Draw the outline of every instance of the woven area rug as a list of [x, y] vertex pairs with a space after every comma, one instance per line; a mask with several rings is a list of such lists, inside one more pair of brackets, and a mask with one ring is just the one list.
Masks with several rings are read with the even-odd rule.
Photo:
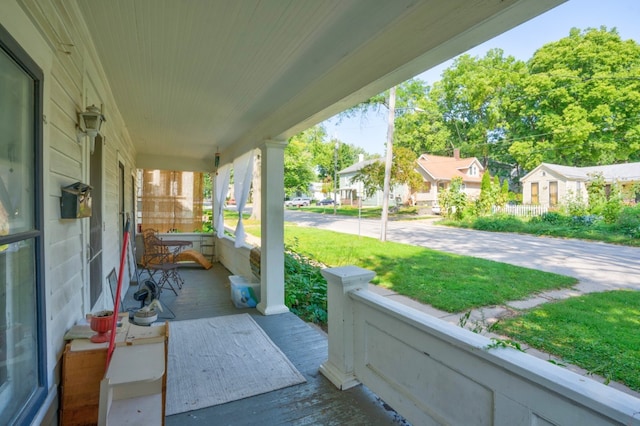
[[169, 339], [166, 402], [166, 415], [170, 415], [216, 405], [264, 393], [305, 382], [304, 378], [248, 313], [212, 318], [171, 322], [169, 326]]

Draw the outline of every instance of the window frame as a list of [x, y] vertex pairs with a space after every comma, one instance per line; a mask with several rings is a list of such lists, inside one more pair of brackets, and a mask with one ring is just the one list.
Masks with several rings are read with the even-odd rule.
[[34, 155], [34, 192], [32, 201], [34, 212], [33, 217], [35, 229], [6, 236], [0, 236], [0, 244], [9, 244], [30, 239], [34, 241], [34, 253], [36, 270], [34, 287], [36, 315], [35, 327], [37, 347], [37, 385], [15, 419], [18, 424], [29, 423], [34, 419], [45, 400], [48, 390], [46, 336], [46, 310], [44, 280], [44, 227], [43, 158], [43, 123], [44, 75], [42, 70], [37, 64], [4, 27], [0, 24], [0, 49], [33, 80], [33, 143]]
[[557, 206], [559, 201], [559, 182], [557, 181], [549, 181], [549, 205], [553, 207]]
[[[531, 204], [534, 205], [539, 205], [540, 195], [540, 187], [539, 182], [531, 182], [530, 187]], [[534, 191], [534, 187], [536, 188], [535, 193]], [[534, 195], [535, 197], [535, 202], [534, 199]]]

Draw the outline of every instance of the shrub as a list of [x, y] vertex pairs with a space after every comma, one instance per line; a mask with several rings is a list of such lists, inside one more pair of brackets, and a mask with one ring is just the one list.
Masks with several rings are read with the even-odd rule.
[[580, 216], [588, 214], [588, 207], [586, 203], [580, 195], [576, 194], [571, 191], [570, 190], [568, 194], [565, 198], [564, 202], [560, 206], [563, 213], [569, 216]]
[[557, 212], [546, 212], [540, 216], [540, 221], [551, 224], [562, 224], [567, 222], [566, 217]]
[[462, 177], [453, 177], [449, 188], [439, 194], [439, 202], [443, 209], [443, 214], [444, 216], [453, 218], [458, 220], [462, 218], [464, 210], [467, 206], [467, 198], [466, 194], [462, 189]]
[[315, 264], [308, 258], [295, 252], [297, 243], [294, 243], [292, 247], [286, 247], [285, 256], [285, 303], [293, 313], [304, 320], [322, 325], [326, 325], [327, 319], [327, 285], [326, 281], [320, 272], [321, 268], [320, 265]]
[[622, 210], [617, 219], [615, 224], [617, 229], [623, 233], [633, 238], [640, 238], [640, 203], [634, 207], [626, 207]]
[[478, 217], [473, 223], [473, 228], [481, 230], [503, 232], [518, 232], [524, 225], [520, 219], [512, 215], [497, 215], [490, 217]]
[[571, 219], [572, 225], [582, 227], [588, 227], [593, 225], [602, 220], [602, 217], [597, 215], [591, 214], [592, 215], [572, 216]]
[[602, 215], [605, 222], [610, 224], [615, 223], [618, 218], [624, 207], [622, 193], [620, 187], [616, 182], [611, 187], [611, 191], [608, 200], [604, 204], [602, 210]]

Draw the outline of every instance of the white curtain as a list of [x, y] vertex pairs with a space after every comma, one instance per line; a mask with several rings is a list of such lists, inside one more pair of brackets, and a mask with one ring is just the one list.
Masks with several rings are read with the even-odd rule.
[[218, 238], [222, 238], [224, 235], [224, 206], [229, 184], [230, 177], [231, 165], [227, 164], [219, 168], [216, 178], [215, 193], [215, 197], [216, 221], [215, 226]]
[[245, 233], [242, 218], [242, 214], [248, 198], [252, 181], [254, 150], [252, 150], [235, 159], [233, 164], [234, 170], [234, 194], [239, 217], [235, 232], [235, 247], [237, 248], [243, 245], [245, 240]]

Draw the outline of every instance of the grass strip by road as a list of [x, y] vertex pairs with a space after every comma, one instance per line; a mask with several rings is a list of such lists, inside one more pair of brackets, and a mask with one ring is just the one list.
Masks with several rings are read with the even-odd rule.
[[557, 302], [544, 304], [530, 310], [520, 316], [500, 321], [494, 326], [492, 331], [507, 335], [542, 351], [556, 355], [567, 362], [581, 367], [593, 374], [597, 374], [609, 380], [623, 383], [635, 391], [640, 391], [640, 302], [640, 291], [619, 290], [600, 293], [593, 293]]
[[[594, 223], [576, 220], [564, 216], [548, 214], [542, 217], [561, 218], [553, 221], [536, 218], [520, 218], [508, 215], [499, 215], [483, 217], [469, 217], [458, 221], [448, 218], [442, 219], [439, 224], [450, 226], [474, 229], [486, 231], [520, 233], [556, 237], [571, 238], [598, 241], [629, 246], [640, 246], [640, 227], [637, 223], [638, 219], [629, 220], [633, 225], [626, 224], [622, 225], [616, 223], [612, 224], [605, 223], [601, 220]], [[640, 207], [628, 210], [639, 216]]]
[[[476, 258], [446, 253], [409, 245], [390, 242], [381, 242], [377, 239], [362, 237], [314, 228], [301, 227], [293, 224], [285, 224], [285, 243], [295, 251], [330, 266], [356, 265], [376, 272], [374, 283], [447, 312], [460, 312], [478, 307], [502, 304], [507, 301], [523, 299], [540, 292], [573, 286], [577, 281], [573, 278]], [[246, 231], [259, 235], [259, 228], [249, 226]]]
[[[381, 208], [363, 208], [359, 211], [358, 207], [345, 206], [341, 206], [336, 208], [336, 213], [342, 216], [355, 217], [370, 218], [380, 218], [381, 214]], [[334, 214], [334, 208], [331, 204], [326, 206], [310, 206], [297, 208], [293, 207], [288, 209], [296, 210], [300, 210], [311, 213], [328, 214]]]
[[[358, 210], [358, 207], [350, 206], [339, 206], [336, 210], [337, 215], [352, 217], [360, 217], [366, 219], [378, 219], [381, 217], [382, 207], [364, 207]], [[417, 207], [407, 207], [401, 206], [395, 211], [390, 213], [389, 216], [390, 220], [396, 219], [409, 220], [423, 218], [423, 216], [419, 216], [419, 212]], [[300, 210], [311, 213], [328, 214], [334, 214], [334, 207], [331, 205], [321, 206], [317, 206], [295, 207], [290, 207], [287, 209], [296, 210]]]

